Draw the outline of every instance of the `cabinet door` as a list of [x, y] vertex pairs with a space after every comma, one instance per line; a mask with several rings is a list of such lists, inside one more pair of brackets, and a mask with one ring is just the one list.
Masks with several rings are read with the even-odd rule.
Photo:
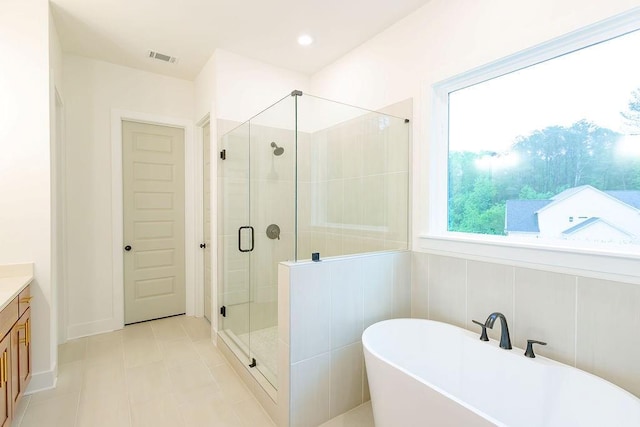
[[26, 336], [24, 341], [20, 341], [19, 352], [19, 363], [20, 389], [21, 393], [24, 393], [31, 378], [32, 371], [30, 346], [31, 338], [31, 324], [30, 307], [22, 316], [21, 318], [26, 324], [25, 330]]
[[7, 334], [0, 342], [0, 427], [8, 427], [11, 425], [12, 415], [12, 405], [11, 382], [9, 378], [10, 364], [11, 360], [10, 353], [11, 334]]
[[11, 331], [11, 357], [12, 361], [11, 366], [11, 387], [13, 407], [16, 408], [19, 400], [22, 396], [31, 377], [30, 342], [31, 329], [30, 312], [30, 307], [20, 318]]

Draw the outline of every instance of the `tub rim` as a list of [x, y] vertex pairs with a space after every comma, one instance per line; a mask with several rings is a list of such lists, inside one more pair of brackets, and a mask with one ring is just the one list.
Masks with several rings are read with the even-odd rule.
[[[498, 420], [439, 387], [427, 380], [416, 375], [385, 357], [382, 357], [379, 352], [372, 349], [369, 336], [374, 333], [373, 331], [377, 325], [393, 323], [412, 323], [437, 324], [460, 333], [473, 340], [473, 332], [469, 330], [456, 325], [436, 320], [416, 318], [397, 318], [379, 321], [367, 327], [363, 332], [361, 339], [362, 339], [363, 351], [365, 350], [377, 359], [389, 365], [407, 375], [417, 381], [427, 386], [487, 420], [501, 427], [510, 427], [503, 422]], [[627, 390], [601, 377], [581, 369], [537, 354], [535, 359], [530, 359], [532, 363], [537, 363], [546, 365], [552, 368], [561, 369], [565, 369], [569, 368], [577, 371], [581, 374], [587, 376], [611, 386], [626, 397], [636, 401], [640, 409], [640, 398]], [[496, 350], [500, 350], [498, 341], [491, 338], [489, 342], [495, 345]], [[514, 346], [512, 350], [519, 350], [524, 353], [523, 349]], [[511, 356], [517, 356], [513, 353], [510, 353]]]

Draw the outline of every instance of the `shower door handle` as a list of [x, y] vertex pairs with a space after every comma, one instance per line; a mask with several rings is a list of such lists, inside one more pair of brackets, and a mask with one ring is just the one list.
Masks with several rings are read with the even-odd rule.
[[[238, 231], [238, 247], [240, 252], [249, 252], [253, 251], [254, 247], [254, 228], [251, 226], [241, 226]], [[249, 249], [243, 249], [242, 246], [242, 230], [248, 230], [250, 231], [251, 239], [251, 245]]]

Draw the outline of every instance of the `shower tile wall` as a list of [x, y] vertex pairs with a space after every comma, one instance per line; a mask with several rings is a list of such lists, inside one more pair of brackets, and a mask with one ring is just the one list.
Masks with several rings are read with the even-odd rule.
[[[282, 310], [279, 323], [281, 356], [279, 372], [290, 369], [290, 380], [288, 384], [280, 384], [278, 400], [291, 398], [290, 414], [281, 414], [281, 426], [289, 425], [295, 427], [316, 426], [370, 399], [362, 350], [361, 335], [365, 328], [378, 321], [398, 317], [410, 317], [410, 286], [411, 252], [402, 251], [329, 259], [318, 263], [310, 262], [280, 264], [280, 303], [291, 311]], [[288, 385], [290, 389], [286, 396], [280, 396]], [[282, 422], [289, 415], [290, 423]]]
[[[300, 135], [298, 143], [299, 215], [299, 259], [309, 259], [312, 252], [320, 252], [322, 257], [407, 248], [408, 189], [409, 173], [408, 151], [409, 147], [408, 137], [409, 125], [402, 120], [388, 117], [375, 113], [368, 113], [324, 129]], [[402, 106], [409, 118], [411, 111], [411, 101], [407, 100]]]
[[[640, 341], [637, 334], [640, 329], [640, 284], [618, 282], [532, 269], [417, 252], [412, 252], [412, 317], [427, 318], [448, 322], [475, 331], [479, 328], [470, 321], [474, 319], [482, 321], [493, 311], [502, 311], [507, 317], [514, 347], [525, 348], [527, 339], [539, 339], [549, 344], [535, 348], [537, 353], [593, 373], [606, 379], [640, 397]], [[491, 338], [499, 339], [499, 327], [489, 331]]]

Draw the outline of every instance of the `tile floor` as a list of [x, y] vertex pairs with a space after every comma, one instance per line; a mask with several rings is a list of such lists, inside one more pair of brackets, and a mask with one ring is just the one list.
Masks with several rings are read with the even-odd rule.
[[[122, 330], [70, 341], [59, 347], [59, 369], [57, 388], [23, 397], [11, 427], [142, 427], [202, 427], [206, 426], [243, 427], [274, 427], [275, 425], [210, 340], [209, 323], [203, 319], [181, 316], [128, 326]], [[374, 427], [371, 407], [369, 402], [326, 423], [321, 427]]]
[[203, 319], [181, 316], [128, 326], [122, 330], [71, 341], [59, 347], [59, 375], [56, 389], [25, 396], [22, 400], [12, 427], [69, 427], [184, 426], [274, 427], [274, 424], [210, 340], [209, 324]]
[[371, 400], [321, 425], [320, 427], [375, 427], [374, 422], [371, 404]]

